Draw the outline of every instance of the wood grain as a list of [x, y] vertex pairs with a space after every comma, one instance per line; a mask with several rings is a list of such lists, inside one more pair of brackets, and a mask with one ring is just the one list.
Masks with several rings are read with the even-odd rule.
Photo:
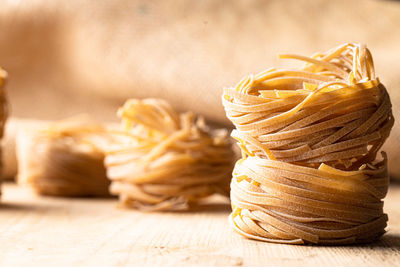
[[0, 206], [0, 266], [157, 266], [317, 266], [400, 266], [400, 185], [391, 185], [385, 204], [385, 209], [389, 216], [388, 233], [379, 241], [373, 244], [360, 246], [336, 246], [326, 247], [283, 245], [265, 243], [244, 239], [229, 228], [227, 218], [230, 211], [229, 201], [217, 198], [215, 204], [206, 203], [190, 212], [160, 213], [142, 213], [130, 210], [116, 208], [117, 203], [115, 199], [69, 199], [34, 196], [28, 189], [19, 187], [13, 184], [4, 184], [2, 202]]

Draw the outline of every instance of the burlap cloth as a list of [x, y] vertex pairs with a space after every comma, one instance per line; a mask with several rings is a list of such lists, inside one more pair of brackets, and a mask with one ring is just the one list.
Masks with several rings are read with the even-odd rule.
[[[317, 51], [323, 51], [345, 42], [357, 42], [366, 43], [374, 56], [377, 74], [386, 86], [391, 96], [395, 118], [399, 115], [400, 99], [400, 74], [400, 1], [332, 1], [280, 0], [261, 1], [182, 1], [137, 1], [127, 0], [105, 1], [78, 0], [72, 1], [32, 0], [28, 1], [8, 1], [0, 3], [0, 65], [8, 71], [10, 78], [8, 89], [13, 116], [41, 119], [58, 119], [82, 112], [86, 112], [105, 121], [116, 119], [114, 114], [117, 108], [129, 97], [163, 97], [179, 110], [191, 110], [202, 115], [216, 124], [230, 126], [222, 107], [220, 98], [223, 86], [232, 86], [246, 74], [259, 72], [270, 66], [283, 66], [276, 56], [280, 51], [309, 55]], [[384, 149], [388, 150], [390, 170], [393, 176], [400, 176], [400, 134], [400, 127], [397, 121]], [[283, 62], [287, 66], [293, 66], [293, 62]]]

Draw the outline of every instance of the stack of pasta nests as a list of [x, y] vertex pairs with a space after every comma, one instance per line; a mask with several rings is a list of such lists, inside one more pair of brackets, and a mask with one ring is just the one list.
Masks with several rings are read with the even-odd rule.
[[[6, 123], [7, 115], [7, 105], [5, 89], [4, 88], [7, 76], [7, 74], [1, 67], [0, 69], [0, 141], [3, 136], [5, 123]], [[1, 184], [2, 170], [2, 163], [0, 159], [0, 182]], [[2, 150], [0, 145], [0, 155], [1, 157]]]
[[281, 55], [280, 58], [290, 58], [305, 61], [305, 65], [300, 70], [283, 70], [269, 69], [257, 75], [245, 77], [235, 88], [224, 89], [223, 102], [227, 116], [237, 128], [232, 133], [241, 148], [243, 157], [236, 163], [231, 184], [231, 199], [233, 211], [229, 219], [235, 230], [246, 237], [271, 242], [295, 244], [342, 244], [371, 242], [383, 234], [388, 217], [383, 212], [383, 199], [387, 192], [389, 182], [386, 155], [382, 152], [383, 160], [377, 160], [376, 155], [389, 134], [394, 122], [388, 93], [375, 75], [371, 52], [362, 44], [344, 44], [325, 53], [318, 53], [310, 57], [295, 55]]
[[228, 195], [232, 168], [235, 158], [228, 135], [226, 130], [210, 130], [205, 124], [203, 118], [197, 118], [190, 112], [180, 114], [173, 110], [169, 104], [159, 99], [148, 99], [142, 100], [132, 99], [127, 101], [119, 111], [119, 116], [123, 119], [124, 130], [113, 133], [113, 142], [108, 149], [105, 161], [108, 176], [112, 181], [110, 188], [112, 194], [118, 195], [123, 205], [145, 211], [168, 210], [178, 210], [187, 209], [191, 203], [195, 203], [200, 199], [216, 193]]

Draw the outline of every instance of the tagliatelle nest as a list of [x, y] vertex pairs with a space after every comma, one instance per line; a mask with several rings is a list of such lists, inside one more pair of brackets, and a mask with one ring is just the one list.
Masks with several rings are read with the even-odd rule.
[[282, 70], [270, 69], [258, 75], [246, 77], [234, 88], [224, 89], [223, 102], [228, 117], [236, 127], [232, 134], [239, 142], [244, 157], [236, 163], [231, 186], [231, 198], [233, 210], [229, 220], [235, 230], [246, 237], [265, 241], [296, 244], [310, 243], [319, 244], [345, 244], [373, 241], [384, 233], [388, 216], [383, 213], [383, 202], [388, 186], [387, 160], [377, 161], [375, 156], [387, 138], [394, 123], [389, 96], [385, 88], [375, 76], [371, 53], [365, 46], [356, 44], [345, 44], [331, 50], [308, 57], [293, 55], [281, 55], [281, 58], [299, 59], [307, 63], [299, 70]]
[[47, 195], [72, 197], [93, 196], [100, 197], [109, 196], [108, 188], [110, 183], [106, 176], [106, 171], [103, 164], [104, 158], [104, 153], [100, 145], [105, 142], [101, 139], [107, 138], [106, 131], [103, 127], [86, 120], [77, 120], [73, 119], [54, 123], [39, 130], [31, 130], [21, 131], [17, 139], [18, 183], [30, 185], [38, 194]]
[[[1, 67], [0, 69], [0, 140], [2, 139], [4, 132], [4, 128], [6, 121], [8, 113], [6, 95], [4, 87], [6, 82], [7, 74]], [[2, 168], [3, 164], [0, 159], [0, 183], [1, 185], [2, 175]], [[1, 157], [2, 150], [1, 145], [0, 148], [0, 155]], [[0, 193], [1, 195], [1, 190]]]
[[124, 131], [115, 134], [113, 147], [107, 152], [106, 163], [108, 176], [112, 181], [110, 189], [111, 193], [119, 196], [122, 204], [126, 206], [146, 211], [163, 210], [178, 210], [187, 209], [190, 204], [215, 193], [229, 195], [229, 185], [235, 157], [229, 137], [225, 130], [210, 130], [205, 124], [202, 118], [197, 118], [190, 112], [180, 114], [173, 110], [169, 104], [162, 100], [156, 99], [149, 99], [141, 100], [131, 99], [126, 102], [119, 112], [124, 124]]

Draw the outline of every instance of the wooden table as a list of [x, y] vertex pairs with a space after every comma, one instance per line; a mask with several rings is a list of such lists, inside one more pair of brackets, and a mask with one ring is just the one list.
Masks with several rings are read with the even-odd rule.
[[370, 245], [320, 247], [271, 244], [244, 239], [229, 228], [227, 218], [230, 211], [229, 202], [220, 200], [214, 205], [209, 204], [193, 212], [157, 213], [142, 213], [130, 210], [116, 208], [116, 199], [72, 199], [41, 197], [33, 195], [28, 189], [18, 187], [13, 184], [5, 184], [2, 189], [3, 193], [0, 209], [0, 266], [158, 266], [316, 266], [400, 266], [400, 185], [392, 185], [385, 203], [385, 209], [389, 216], [388, 232], [380, 241]]

